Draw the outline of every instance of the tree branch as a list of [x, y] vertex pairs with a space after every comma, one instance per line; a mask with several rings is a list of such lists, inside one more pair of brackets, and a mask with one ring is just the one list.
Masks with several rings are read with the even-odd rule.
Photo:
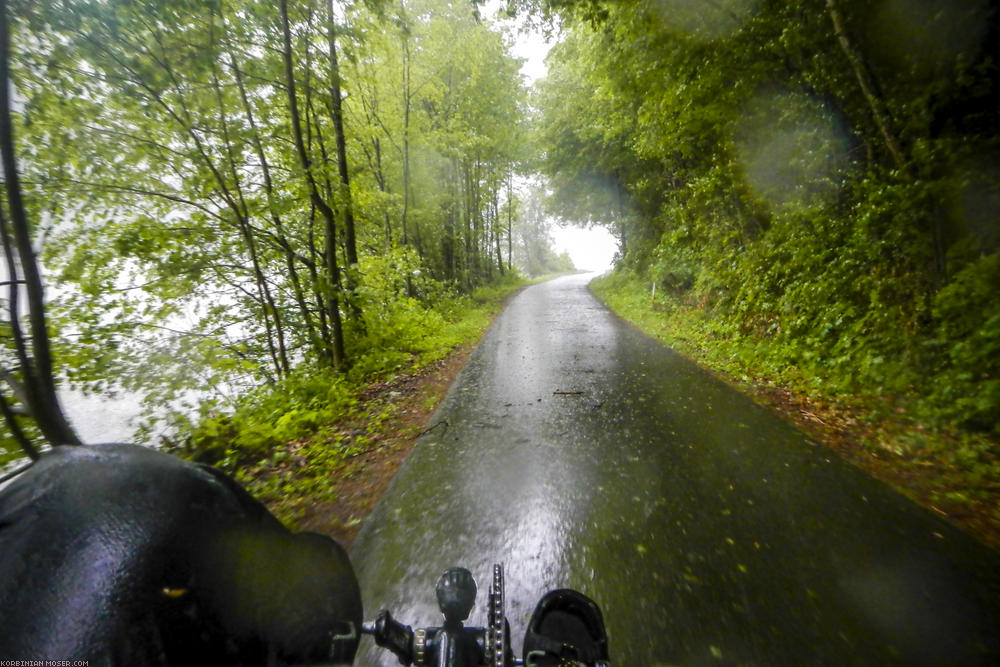
[[858, 81], [871, 112], [876, 125], [897, 168], [903, 171], [906, 167], [906, 161], [899, 143], [890, 126], [891, 120], [883, 100], [879, 94], [875, 83], [867, 68], [862, 56], [854, 46], [847, 31], [843, 15], [836, 0], [825, 0], [836, 37]]

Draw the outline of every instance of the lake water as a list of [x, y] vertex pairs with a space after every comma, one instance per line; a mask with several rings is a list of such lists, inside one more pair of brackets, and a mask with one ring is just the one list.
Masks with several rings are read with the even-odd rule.
[[88, 396], [78, 391], [67, 389], [60, 389], [59, 394], [62, 406], [72, 425], [83, 442], [87, 444], [114, 442], [131, 442], [137, 426], [132, 422], [141, 414], [141, 404], [137, 397], [123, 393], [114, 399], [96, 396]]

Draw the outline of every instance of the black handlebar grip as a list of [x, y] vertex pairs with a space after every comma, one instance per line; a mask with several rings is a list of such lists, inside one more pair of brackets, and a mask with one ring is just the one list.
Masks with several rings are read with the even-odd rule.
[[399, 659], [401, 664], [407, 666], [411, 664], [413, 659], [413, 632], [410, 627], [394, 620], [388, 610], [381, 610], [375, 620], [372, 634], [377, 645], [394, 653]]

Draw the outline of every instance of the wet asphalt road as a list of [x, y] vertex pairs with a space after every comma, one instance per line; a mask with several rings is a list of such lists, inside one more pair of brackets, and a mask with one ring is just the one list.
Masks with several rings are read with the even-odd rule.
[[[533, 605], [544, 591], [557, 587], [578, 588], [595, 599], [605, 612], [615, 666], [689, 665], [1000, 664], [1000, 556], [812, 443], [803, 434], [616, 318], [586, 290], [587, 276], [574, 276], [531, 287], [514, 299], [489, 330], [385, 496], [363, 528], [351, 554], [364, 591], [366, 618], [385, 607], [413, 627], [440, 624], [432, 590], [438, 574], [454, 564], [469, 568], [480, 582], [480, 597], [470, 622], [481, 624], [491, 563], [505, 563], [509, 617], [517, 651]], [[356, 665], [399, 664], [365, 638]]]

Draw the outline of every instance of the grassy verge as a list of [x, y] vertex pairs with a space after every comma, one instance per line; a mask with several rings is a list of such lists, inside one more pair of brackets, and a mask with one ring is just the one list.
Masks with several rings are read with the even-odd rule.
[[446, 356], [430, 364], [413, 366], [384, 380], [373, 381], [357, 389], [357, 404], [326, 426], [324, 434], [301, 438], [275, 447], [271, 455], [246, 462], [235, 471], [236, 478], [284, 523], [294, 529], [319, 531], [334, 536], [346, 545], [351, 543], [364, 519], [384, 492], [395, 472], [402, 463], [474, 346], [474, 341], [450, 350]]
[[850, 461], [931, 510], [947, 518], [996, 549], [1000, 544], [1000, 443], [986, 436], [936, 428], [908, 411], [899, 397], [874, 391], [865, 395], [838, 391], [785, 362], [781, 350], [759, 338], [735, 338], [707, 309], [661, 293], [654, 296], [650, 285], [640, 284], [636, 277], [618, 273], [592, 281], [591, 290], [622, 318], [705, 368], [723, 380], [781, 414]]
[[317, 370], [292, 374], [277, 385], [264, 387], [245, 396], [234, 413], [216, 414], [207, 409], [192, 427], [190, 437], [174, 451], [181, 456], [220, 467], [233, 475], [257, 498], [266, 504], [279, 519], [294, 528], [320, 530], [349, 543], [366, 512], [374, 505], [468, 355], [507, 298], [527, 284], [523, 279], [513, 278], [475, 291], [472, 295], [441, 301], [433, 311], [402, 315], [392, 347], [369, 347], [348, 373]]

